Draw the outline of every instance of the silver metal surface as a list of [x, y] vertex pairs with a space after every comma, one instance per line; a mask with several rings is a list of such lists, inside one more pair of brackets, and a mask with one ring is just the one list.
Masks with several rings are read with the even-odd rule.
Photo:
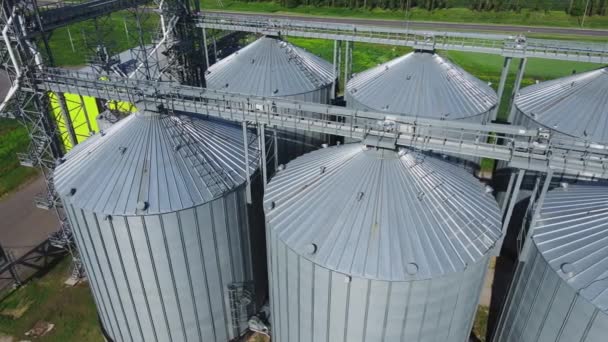
[[311, 102], [327, 103], [329, 99], [329, 90], [333, 81], [333, 65], [319, 57], [278, 38], [270, 37], [262, 37], [233, 54], [221, 60], [209, 68], [206, 74], [207, 88], [260, 96], [289, 97], [304, 99], [306, 93], [322, 92], [327, 93], [310, 97]]
[[[437, 159], [413, 152], [396, 152], [385, 150], [367, 150], [360, 144], [348, 144], [341, 147], [331, 147], [307, 154], [289, 164], [272, 179], [265, 195], [265, 208], [274, 205], [272, 210], [266, 209], [269, 226], [285, 244], [321, 266], [343, 273], [371, 279], [396, 281], [428, 279], [450, 273], [462, 271], [469, 265], [480, 260], [500, 237], [500, 212], [491, 194], [486, 193], [484, 185], [460, 168]], [[303, 254], [303, 248], [310, 243], [318, 244], [320, 250], [314, 255]], [[409, 274], [405, 267], [407, 263], [415, 263], [419, 270], [414, 274]]]
[[[246, 320], [233, 322], [235, 309], [246, 313], [250, 308], [246, 304], [230, 305], [227, 294], [229, 286], [252, 281], [253, 277], [248, 216], [242, 134], [240, 129], [229, 124], [212, 121], [147, 113], [133, 114], [74, 148], [56, 170], [55, 180], [75, 236], [104, 328], [114, 341], [226, 341], [239, 335], [246, 327]], [[259, 155], [255, 139], [249, 149], [251, 173], [256, 171]]]
[[[246, 180], [244, 176], [245, 164], [243, 142], [240, 130], [223, 123], [171, 116], [161, 116], [157, 114], [138, 113], [121, 120], [105, 133], [97, 134], [76, 147], [63, 163], [55, 169], [55, 182], [58, 193], [63, 197], [75, 188], [75, 194], [69, 197], [69, 202], [77, 207], [99, 213], [114, 215], [132, 215], [141, 214], [137, 208], [137, 202], [144, 201], [148, 203], [146, 214], [170, 212], [192, 207], [211, 201], [234, 189]], [[259, 156], [257, 147], [253, 143], [249, 149], [250, 174], [255, 171]], [[132, 189], [139, 187], [137, 193]], [[184, 134], [189, 140], [184, 141]]]
[[447, 60], [436, 54], [421, 52], [413, 52], [355, 75], [348, 83], [346, 87], [345, 98], [349, 107], [354, 109], [403, 114], [422, 117], [450, 120], [466, 119], [476, 117], [478, 121], [482, 122], [482, 117], [492, 110], [497, 104], [497, 96], [495, 91], [486, 83], [476, 78]]
[[368, 150], [356, 143], [311, 152], [291, 162], [271, 180], [265, 195], [265, 206], [271, 270], [271, 298], [274, 338], [278, 341], [422, 341], [431, 340], [464, 341], [468, 336], [485, 274], [490, 249], [500, 236], [500, 213], [496, 203], [481, 183], [464, 170], [443, 161], [412, 152], [399, 153], [385, 150]]
[[603, 68], [533, 85], [522, 89], [515, 101], [518, 112], [514, 124], [525, 125], [531, 128], [542, 127], [567, 136], [587, 139], [591, 141], [604, 143], [608, 141], [608, 68]]

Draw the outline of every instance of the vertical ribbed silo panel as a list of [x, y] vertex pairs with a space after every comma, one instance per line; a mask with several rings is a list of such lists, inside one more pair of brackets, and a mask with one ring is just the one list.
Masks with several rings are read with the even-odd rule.
[[168, 256], [168, 247], [165, 242], [162, 225], [160, 216], [145, 216], [150, 245], [152, 252], [153, 262], [155, 266], [160, 287], [165, 307], [172, 339], [176, 341], [185, 341], [186, 337], [182, 319], [179, 300], [175, 286], [173, 281], [172, 270]]
[[391, 283], [384, 281], [370, 281], [370, 289], [368, 310], [367, 319], [367, 328], [365, 341], [378, 342], [382, 342], [385, 340], [384, 333], [386, 325], [391, 288]]
[[409, 294], [412, 282], [399, 281], [401, 282], [393, 282], [391, 286], [390, 299], [388, 303], [388, 315], [385, 332], [385, 342], [397, 342], [401, 341], [401, 336], [404, 325], [405, 316], [408, 309]]
[[213, 322], [214, 318], [211, 312], [210, 296], [204, 269], [205, 265], [202, 255], [203, 251], [201, 245], [199, 229], [196, 214], [196, 208], [179, 211], [179, 218], [181, 223], [183, 238], [184, 250], [188, 261], [187, 265], [193, 287], [189, 290], [193, 292], [193, 302], [197, 315], [201, 335], [204, 339], [215, 340], [215, 334]]
[[[133, 341], [143, 341], [144, 338], [139, 316], [136, 310], [130, 283], [125, 264], [123, 260], [123, 255], [128, 251], [123, 251], [116, 235], [117, 229], [122, 229], [121, 224], [122, 217], [114, 217], [111, 219], [106, 220], [108, 226], [102, 228], [100, 231], [108, 256], [108, 261], [112, 268], [115, 282], [118, 289], [118, 294], [122, 304]], [[116, 226], [118, 223], [118, 228]]]
[[351, 282], [349, 293], [349, 306], [346, 341], [351, 342], [365, 342], [365, 331], [367, 324], [366, 320], [369, 314], [368, 305], [370, 280], [354, 277]]
[[435, 340], [434, 337], [437, 333], [437, 327], [440, 316], [442, 300], [444, 293], [441, 292], [444, 279], [443, 278], [433, 279], [429, 281], [429, 293], [425, 307], [421, 333], [419, 341], [422, 342], [430, 342]]
[[141, 280], [137, 262], [130, 240], [129, 233], [130, 227], [127, 223], [127, 217], [115, 217], [112, 220], [114, 231], [114, 235], [122, 265], [124, 268], [126, 282], [129, 288], [129, 295], [131, 299], [129, 304], [133, 306], [133, 310], [138, 320], [138, 327], [141, 327], [142, 341], [155, 341], [154, 329], [150, 320], [151, 316], [146, 299], [146, 295]]
[[208, 203], [196, 208], [196, 212], [200, 231], [200, 242], [202, 246], [203, 261], [208, 290], [210, 295], [210, 310], [213, 317], [213, 325], [217, 341], [228, 340], [227, 332], [228, 316], [227, 308], [224, 303], [225, 289], [220, 268], [218, 250], [218, 246], [216, 242], [216, 227], [213, 219], [212, 204]]
[[152, 254], [156, 252], [151, 248], [146, 223], [145, 217], [128, 217], [131, 237], [134, 247], [134, 252], [138, 260], [142, 279], [144, 285], [148, 303], [152, 312], [153, 325], [156, 331], [156, 335], [159, 341], [171, 341], [171, 336], [169, 330], [168, 321], [163, 300], [163, 295], [159, 287], [159, 275], [154, 264]]
[[182, 323], [185, 331], [187, 341], [196, 341], [200, 340], [198, 332], [198, 324], [192, 296], [192, 283], [186, 266], [187, 262], [181, 239], [181, 234], [182, 228], [177, 213], [169, 213], [161, 215], [163, 226], [164, 236], [166, 240], [167, 254], [171, 269], [171, 273], [176, 291]]
[[[245, 274], [244, 280], [251, 280], [255, 279], [253, 261], [255, 256], [256, 258], [261, 255], [253, 248], [265, 248], [264, 244], [259, 245], [254, 247], [252, 241], [257, 241], [257, 239], [252, 240], [251, 234], [259, 233], [257, 229], [264, 229], [264, 225], [257, 218], [252, 221], [250, 226], [248, 209], [246, 199], [246, 187], [242, 186], [234, 190], [236, 210], [238, 216], [237, 227], [234, 228], [239, 234], [241, 241], [241, 254], [237, 260], [237, 262], [242, 262], [241, 266], [244, 270]], [[252, 212], [252, 216], [256, 215], [255, 208]], [[261, 202], [262, 200], [260, 193], [260, 198], [256, 199]], [[257, 262], [265, 262], [265, 260], [260, 260]]]
[[332, 295], [331, 290], [331, 273], [326, 269], [315, 265], [314, 270], [314, 280], [315, 278], [314, 287], [314, 320], [313, 324], [314, 342], [329, 342], [328, 337], [328, 329], [333, 322], [329, 322], [330, 316], [330, 296]]
[[299, 332], [301, 319], [299, 315], [300, 307], [299, 302], [300, 296], [299, 279], [299, 261], [298, 255], [286, 247], [287, 255], [286, 254], [287, 267], [286, 271], [287, 277], [287, 283], [289, 296], [288, 299], [287, 313], [288, 317], [288, 327], [289, 333], [287, 341], [294, 342], [299, 342]]
[[99, 291], [100, 295], [104, 300], [110, 326], [105, 328], [110, 328], [116, 338], [120, 338], [125, 339], [124, 335], [127, 331], [123, 331], [123, 327], [119, 322], [122, 312], [110, 275], [106, 266], [106, 261], [104, 256], [101, 242], [91, 231], [97, 231], [97, 225], [95, 215], [89, 214], [85, 215], [84, 211], [75, 209], [73, 211], [79, 222], [79, 230], [86, 254], [89, 258], [90, 263], [93, 268], [96, 282], [100, 286]]
[[114, 321], [110, 319], [108, 312], [109, 305], [107, 296], [102, 293], [103, 286], [100, 283], [101, 276], [95, 256], [90, 254], [90, 250], [85, 242], [82, 229], [86, 229], [86, 223], [79, 211], [76, 211], [73, 206], [69, 205], [69, 202], [64, 200], [63, 202], [66, 208], [66, 213], [71, 226], [80, 255], [83, 262], [92, 293], [94, 294], [94, 298], [97, 305], [97, 309], [103, 325], [106, 330], [113, 336], [117, 337], [118, 332], [115, 331]]
[[461, 293], [466, 285], [461, 282], [458, 274], [444, 276], [441, 280], [444, 286], [441, 291], [443, 297], [441, 305], [441, 311], [437, 325], [437, 333], [435, 336], [435, 341], [440, 342], [449, 340], [450, 331], [452, 324], [457, 324], [454, 313], [456, 310]]
[[601, 342], [605, 341], [606, 337], [608, 334], [608, 315], [605, 314], [596, 309], [595, 315], [590, 323], [590, 325], [587, 331], [587, 334], [585, 338], [582, 342]]
[[[571, 310], [565, 320], [563, 329], [558, 341], [562, 342], [569, 341], [573, 341], [575, 342], [582, 341], [595, 310], [593, 306], [583, 298], [577, 295], [571, 307]], [[608, 336], [604, 337], [608, 339]]]
[[314, 285], [314, 267], [312, 263], [303, 257], [299, 257], [299, 330], [299, 342], [313, 342], [313, 311], [314, 293], [313, 289]]
[[249, 270], [245, 268], [247, 261], [243, 257], [243, 252], [246, 248], [245, 245], [249, 241], [244, 241], [241, 233], [240, 232], [240, 222], [237, 193], [235, 192], [231, 192], [224, 195], [223, 199], [226, 213], [226, 224], [225, 228], [228, 236], [228, 247], [230, 251], [230, 256], [233, 272], [233, 282], [241, 282], [250, 280]]
[[429, 281], [416, 281], [412, 282], [411, 291], [409, 298], [409, 305], [406, 318], [403, 336], [403, 341], [418, 341], [420, 337], [420, 332], [423, 322], [424, 311], [429, 289]]
[[330, 315], [328, 324], [329, 326], [329, 341], [344, 341], [346, 330], [346, 324], [348, 308], [348, 293], [350, 285], [350, 280], [347, 280], [347, 276], [343, 274], [335, 272], [331, 272], [330, 279], [331, 277], [331, 289], [329, 315]]
[[126, 341], [133, 341], [132, 332], [136, 329], [133, 325], [133, 317], [128, 315], [125, 307], [129, 304], [124, 299], [124, 295], [120, 292], [125, 289], [118, 284], [118, 278], [117, 271], [111, 266], [116, 265], [116, 259], [109, 254], [116, 254], [116, 249], [110, 245], [114, 245], [112, 240], [106, 241], [105, 235], [101, 232], [109, 232], [111, 218], [102, 218], [90, 213], [83, 212], [86, 218], [89, 237], [92, 245], [97, 246], [97, 258], [100, 262], [101, 270], [105, 279], [109, 297], [110, 297], [115, 309], [117, 325], [119, 326], [123, 340]]
[[540, 330], [544, 324], [550, 308], [562, 279], [555, 274], [555, 273], [548, 269], [539, 285], [538, 293], [534, 302], [531, 310], [525, 322], [526, 326], [523, 330], [520, 340], [524, 341], [533, 341], [537, 340]]
[[574, 292], [568, 284], [561, 282], [556, 295], [555, 299], [552, 304], [548, 315], [538, 340], [539, 342], [543, 341], [552, 342], [559, 341], [558, 338], [560, 335], [564, 326], [566, 315], [569, 311], [572, 304], [575, 298]]
[[278, 336], [278, 341], [286, 342], [289, 341], [289, 329], [290, 327], [289, 306], [291, 290], [288, 286], [288, 281], [287, 277], [289, 264], [287, 258], [288, 248], [286, 245], [279, 242], [279, 246], [276, 251], [278, 260], [277, 282], [279, 287], [279, 295], [281, 299], [278, 306], [279, 314], [278, 320], [281, 326], [281, 330]]

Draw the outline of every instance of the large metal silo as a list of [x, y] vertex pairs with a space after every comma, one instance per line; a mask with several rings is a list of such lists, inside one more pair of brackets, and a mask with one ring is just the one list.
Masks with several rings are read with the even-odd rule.
[[[345, 96], [347, 107], [355, 109], [446, 120], [459, 120], [478, 123], [486, 122], [490, 118], [490, 114], [497, 104], [497, 93], [485, 82], [481, 81], [441, 56], [430, 52], [413, 52], [377, 66], [354, 76], [346, 85]], [[479, 158], [465, 157], [459, 157], [479, 164]], [[456, 132], [454, 138], [460, 137]]]
[[566, 138], [574, 137], [600, 143], [608, 142], [608, 68], [603, 68], [537, 84], [522, 89], [518, 94], [515, 100], [515, 107], [514, 124], [524, 126], [528, 128], [543, 128], [551, 132], [557, 138]]
[[109, 337], [115, 341], [225, 341], [238, 335], [245, 327], [249, 308], [244, 301], [231, 301], [230, 297], [248, 290], [253, 277], [250, 240], [250, 227], [246, 202], [246, 178], [257, 169], [258, 151], [255, 145], [249, 147], [249, 166], [245, 166], [243, 135], [241, 128], [214, 121], [144, 112], [133, 114], [116, 123], [104, 133], [95, 135], [72, 150], [55, 172], [55, 184], [64, 204], [88, 277], [102, 324]]
[[602, 342], [607, 340], [608, 332], [608, 187], [593, 185], [572, 185], [550, 191], [547, 195], [538, 218], [533, 228], [532, 237], [524, 249], [523, 257], [519, 264], [497, 328], [494, 334], [493, 342]]
[[267, 223], [271, 292], [271, 309], [273, 340], [278, 342], [305, 341], [394, 342], [401, 341], [464, 341], [468, 339], [483, 284], [491, 249], [500, 236], [500, 214], [496, 202], [483, 185], [464, 169], [435, 158], [404, 150], [400, 151], [368, 149], [357, 143], [313, 151], [292, 161], [269, 182], [264, 201]]
[[[334, 78], [333, 65], [321, 58], [276, 37], [266, 36], [258, 39], [240, 50], [209, 67], [206, 76], [207, 88], [251, 95], [270, 97], [278, 97], [317, 103], [329, 103], [332, 98], [332, 85]], [[279, 158], [281, 163], [285, 163], [304, 152], [317, 148], [327, 141], [327, 137], [318, 133], [304, 132], [283, 129], [279, 131], [281, 139], [279, 146]]]

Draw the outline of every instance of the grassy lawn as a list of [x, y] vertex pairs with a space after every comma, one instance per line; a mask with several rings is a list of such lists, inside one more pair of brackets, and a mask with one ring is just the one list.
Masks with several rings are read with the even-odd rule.
[[[89, 288], [85, 283], [74, 287], [67, 287], [62, 283], [70, 276], [71, 266], [71, 259], [67, 257], [45, 275], [34, 280], [13, 292], [0, 303], [0, 334], [15, 336], [17, 340], [28, 339], [24, 334], [40, 321], [45, 321], [55, 325], [54, 329], [46, 335], [34, 340], [44, 342], [58, 342], [81, 341], [94, 342], [103, 340], [99, 327], [95, 307]], [[18, 318], [11, 317], [17, 313], [23, 314]]]
[[[538, 26], [567, 27], [580, 27], [580, 18], [568, 15], [563, 11], [533, 11], [525, 9], [518, 13], [510, 11], [496, 12], [479, 12], [464, 8], [439, 9], [431, 12], [426, 10], [415, 8], [408, 13], [410, 20], [419, 21], [433, 21], [511, 25]], [[200, 0], [203, 9], [251, 12], [296, 14], [318, 16], [368, 18], [394, 20], [403, 20], [407, 17], [403, 11], [387, 10], [376, 8], [372, 10], [309, 6], [300, 6], [292, 8], [286, 8], [275, 2], [270, 1], [248, 2], [233, 0], [222, 0], [223, 6], [216, 0]], [[608, 16], [594, 16], [585, 18], [585, 28], [608, 28]]]
[[487, 327], [489, 314], [489, 308], [486, 306], [480, 305], [478, 308], [475, 319], [473, 329], [474, 334], [476, 335], [481, 342], [486, 342]]
[[17, 121], [13, 119], [6, 119], [0, 118], [0, 141], [3, 141], [0, 145], [0, 198], [35, 176], [38, 172], [33, 168], [21, 167], [15, 153], [25, 151], [29, 143], [29, 138], [26, 129]]

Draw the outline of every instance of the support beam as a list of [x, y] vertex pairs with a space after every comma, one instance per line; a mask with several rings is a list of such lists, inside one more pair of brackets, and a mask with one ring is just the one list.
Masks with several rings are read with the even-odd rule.
[[266, 125], [262, 124], [258, 126], [259, 128], [259, 138], [260, 142], [261, 160], [263, 185], [263, 189], [266, 190], [268, 178], [267, 175], [267, 168], [266, 147], [265, 130], [265, 126]]
[[202, 29], [203, 39], [203, 44], [205, 59], [207, 68], [210, 66], [209, 59], [208, 49], [206, 33], [206, 29], [204, 28]]
[[242, 125], [243, 138], [245, 165], [244, 169], [247, 186], [246, 184], [246, 199], [248, 204], [252, 204], [251, 187], [250, 175], [249, 164], [249, 149], [248, 140], [247, 123], [243, 120]]
[[66, 130], [69, 139], [73, 148], [75, 146], [79, 143], [78, 142], [70, 115], [68, 110], [64, 93], [56, 93], [57, 99], [61, 112], [61, 113]]
[[511, 123], [513, 120], [516, 111], [515, 100], [516, 97], [519, 92], [522, 80], [524, 75], [527, 62], [527, 58], [521, 58], [520, 62], [517, 75], [511, 97], [510, 106], [510, 113], [508, 118], [508, 122]]
[[531, 196], [530, 195], [529, 200], [522, 222], [522, 226], [518, 234], [517, 241], [517, 248], [518, 253], [521, 253], [523, 246], [524, 239], [524, 235], [526, 230], [526, 223], [528, 222], [528, 218], [533, 208], [540, 185], [541, 176], [537, 176], [535, 180], [535, 184], [533, 188]]
[[525, 238], [523, 248], [519, 258], [520, 261], [524, 262], [528, 259], [531, 240], [536, 222], [540, 215], [544, 200], [549, 189], [553, 175], [553, 170], [549, 169], [545, 177], [545, 179], [539, 198], [534, 205], [534, 211], [532, 219]]
[[512, 59], [511, 57], [505, 57], [501, 74], [498, 90], [497, 89], [498, 102], [496, 106], [492, 112], [491, 121], [496, 121], [502, 102], [506, 81], [508, 77], [509, 72]]
[[496, 244], [494, 252], [496, 256], [499, 256], [502, 245], [506, 236], [514, 208], [517, 202], [517, 200], [523, 179], [525, 175], [525, 169], [519, 169], [513, 192], [512, 196], [511, 196], [506, 214], [503, 219], [502, 230], [502, 236]]
[[[214, 34], [212, 39], [214, 55], [214, 64], [217, 63], [218, 59], [217, 54], [217, 42], [216, 37]], [[209, 63], [207, 67], [211, 66], [209, 65]]]
[[273, 149], [274, 169], [275, 174], [278, 170], [279, 163], [278, 156], [278, 140], [276, 126], [273, 130]]
[[508, 203], [509, 203], [512, 190], [515, 179], [515, 173], [511, 172], [506, 192], [503, 199], [502, 198], [501, 208], [501, 212], [502, 216], [500, 217], [504, 218], [504, 215], [507, 208]]
[[333, 78], [331, 94], [331, 100], [335, 99], [337, 91], [337, 81], [339, 77], [338, 55], [338, 41], [334, 40], [333, 61]]
[[92, 125], [90, 121], [90, 120], [84, 99], [82, 95], [79, 95], [80, 105], [81, 106], [86, 123], [89, 134], [90, 135], [94, 133], [94, 130], [92, 129]]
[[350, 52], [349, 54], [350, 48], [350, 42], [348, 41], [346, 41], [345, 51], [345, 55], [344, 74], [344, 89], [349, 79], [349, 72], [350, 56]]

